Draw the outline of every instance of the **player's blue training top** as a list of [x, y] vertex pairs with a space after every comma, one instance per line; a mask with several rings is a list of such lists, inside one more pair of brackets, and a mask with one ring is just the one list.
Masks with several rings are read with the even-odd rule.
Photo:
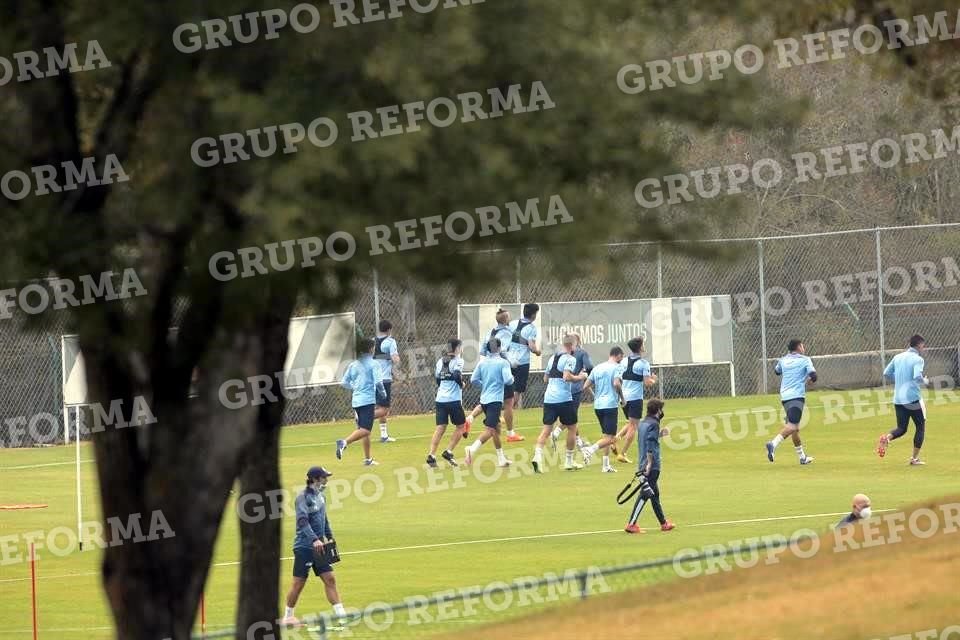
[[[436, 395], [436, 402], [462, 402], [462, 388], [460, 384], [454, 380], [442, 380], [438, 387]], [[462, 358], [458, 357], [454, 357], [449, 361], [448, 370], [452, 372], [458, 371], [462, 372], [464, 362]], [[443, 358], [439, 358], [435, 367], [435, 376], [439, 377], [443, 367]]]
[[379, 366], [382, 380], [388, 381], [392, 381], [392, 375], [393, 363], [392, 356], [398, 353], [398, 348], [396, 340], [391, 336], [386, 337], [378, 335], [377, 340], [382, 340], [380, 344], [380, 349], [386, 357], [375, 359]]
[[[513, 343], [512, 337], [507, 339], [506, 344], [501, 344], [502, 347], [507, 346], [508, 350], [507, 357], [513, 366], [528, 364], [530, 363], [531, 353], [529, 346], [525, 344]], [[520, 337], [526, 340], [535, 340], [539, 338], [539, 332], [535, 324], [529, 323], [520, 331]], [[514, 320], [508, 325], [511, 333], [516, 330], [520, 320]], [[523, 322], [530, 322], [524, 318]]]
[[[572, 393], [571, 389], [572, 383], [566, 381], [562, 378], [549, 378], [546, 387], [543, 400], [544, 404], [554, 404], [572, 401]], [[573, 372], [576, 365], [576, 359], [572, 354], [565, 353], [551, 355], [545, 370], [550, 371], [553, 367], [554, 360], [557, 360], [557, 369], [561, 372], [568, 371]]]
[[[577, 348], [573, 354], [577, 362], [577, 367], [575, 367], [574, 372], [576, 375], [582, 371], [591, 372], [593, 368], [593, 364], [588, 353], [581, 348]], [[574, 394], [582, 393], [583, 387], [586, 381], [576, 381], [571, 384], [571, 392]]]
[[654, 416], [648, 416], [639, 422], [637, 433], [639, 453], [638, 464], [641, 471], [646, 468], [648, 453], [652, 454], [653, 459], [651, 470], [660, 470], [661, 466], [660, 441], [660, 420]]
[[809, 357], [799, 353], [792, 352], [779, 359], [774, 368], [776, 374], [782, 376], [781, 380], [780, 395], [782, 401], [805, 398], [806, 390], [806, 378], [815, 371], [812, 361]]
[[613, 379], [619, 369], [620, 365], [613, 362], [607, 361], [593, 368], [589, 375], [589, 379], [593, 387], [594, 401], [593, 405], [595, 409], [616, 409], [619, 404], [619, 398], [613, 386]]
[[296, 532], [293, 545], [293, 549], [311, 549], [313, 542], [322, 537], [332, 540], [333, 534], [326, 513], [325, 499], [322, 492], [317, 491], [311, 487], [307, 487], [295, 499]]
[[343, 387], [352, 390], [352, 407], [356, 408], [368, 405], [375, 404], [377, 392], [385, 395], [380, 372], [380, 368], [370, 354], [365, 354], [350, 364], [341, 383]]
[[504, 402], [504, 385], [511, 385], [514, 381], [509, 362], [503, 358], [494, 356], [483, 359], [479, 362], [471, 377], [471, 384], [481, 387], [480, 404], [487, 404], [495, 402]]
[[495, 337], [500, 341], [501, 349], [500, 357], [505, 357], [505, 352], [511, 343], [512, 333], [508, 325], [504, 325], [498, 324], [491, 332], [487, 339], [482, 341], [480, 348], [480, 354], [485, 357], [490, 355], [488, 344], [490, 337]]
[[649, 362], [642, 358], [637, 359], [633, 364], [633, 373], [641, 377], [641, 380], [630, 380], [622, 378], [624, 377], [629, 359], [625, 357], [622, 361], [615, 377], [622, 380], [622, 392], [625, 401], [642, 400], [644, 397], [644, 383], [642, 379], [650, 375], [651, 371]]
[[883, 375], [894, 382], [894, 392], [893, 403], [903, 405], [915, 403], [921, 401], [921, 387], [924, 369], [924, 360], [915, 348], [909, 348], [894, 357], [884, 370]]

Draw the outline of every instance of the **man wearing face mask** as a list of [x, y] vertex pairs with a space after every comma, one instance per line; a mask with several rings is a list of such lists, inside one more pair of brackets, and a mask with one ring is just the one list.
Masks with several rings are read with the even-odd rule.
[[861, 494], [856, 494], [853, 498], [852, 511], [837, 524], [835, 528], [839, 529], [855, 522], [868, 519], [871, 515], [871, 502], [868, 496]]
[[337, 588], [332, 566], [328, 564], [319, 564], [314, 552], [321, 553], [325, 544], [333, 540], [333, 535], [326, 513], [326, 506], [323, 492], [331, 473], [322, 467], [314, 466], [307, 471], [305, 488], [295, 499], [296, 532], [293, 548], [294, 554], [293, 581], [286, 599], [285, 615], [281, 623], [285, 625], [296, 625], [300, 622], [294, 617], [294, 608], [305, 585], [310, 569], [323, 581], [328, 601], [333, 607], [334, 614], [341, 617], [346, 615]]
[[[655, 515], [660, 524], [661, 531], [670, 531], [676, 526], [666, 519], [661, 505], [658, 484], [661, 468], [660, 445], [660, 437], [668, 435], [667, 428], [661, 429], [661, 421], [664, 415], [664, 402], [658, 399], [651, 399], [647, 406], [647, 415], [639, 424], [637, 430], [639, 454], [639, 472], [645, 476], [653, 492], [653, 496], [649, 499], [652, 503]], [[630, 519], [624, 530], [629, 534], [644, 533], [643, 529], [639, 528], [637, 522], [648, 499], [640, 492], [631, 513]]]

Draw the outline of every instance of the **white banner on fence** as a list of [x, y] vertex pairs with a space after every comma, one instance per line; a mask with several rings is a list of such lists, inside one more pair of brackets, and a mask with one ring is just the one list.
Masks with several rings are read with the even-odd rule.
[[[732, 363], [733, 351], [731, 300], [729, 295], [696, 297], [541, 303], [536, 324], [539, 328], [542, 356], [539, 362], [534, 359], [534, 367], [543, 370], [547, 360], [559, 347], [565, 334], [573, 332], [580, 334], [584, 347], [595, 363], [605, 361], [611, 348], [618, 345], [627, 351], [626, 342], [637, 336], [645, 338], [646, 358], [654, 365]], [[458, 304], [458, 336], [468, 344], [476, 344], [488, 338], [496, 324], [494, 316], [499, 308], [509, 311], [512, 319], [518, 319], [522, 304], [492, 305]], [[472, 349], [465, 352], [466, 370], [471, 371], [477, 362], [476, 354]]]

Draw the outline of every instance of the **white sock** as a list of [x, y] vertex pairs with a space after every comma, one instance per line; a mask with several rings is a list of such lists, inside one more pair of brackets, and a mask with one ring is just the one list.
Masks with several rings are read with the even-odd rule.
[[604, 455], [602, 458], [602, 468], [609, 468], [610, 466], [610, 462], [609, 455]]
[[784, 439], [782, 435], [778, 434], [772, 439], [771, 443], [775, 449], [776, 448], [782, 443]]
[[380, 431], [381, 437], [388, 437], [388, 431], [387, 424], [385, 421], [381, 421], [379, 424]]
[[508, 437], [511, 437], [515, 435], [515, 433], [514, 429], [508, 429], [507, 433]]
[[537, 445], [534, 452], [533, 461], [540, 463], [542, 462], [542, 458], [543, 450], [541, 446]]
[[334, 603], [333, 606], [333, 611], [335, 615], [342, 617], [346, 615], [346, 611], [342, 603]]
[[285, 607], [285, 618], [289, 618], [294, 617], [294, 608], [292, 607]]
[[502, 448], [497, 448], [496, 451], [498, 462], [501, 463], [506, 461], [506, 458]]
[[572, 466], [573, 462], [574, 451], [568, 450], [566, 452], [566, 456], [565, 461], [568, 466]]
[[802, 444], [801, 446], [797, 446], [796, 445], [795, 450], [801, 460], [806, 457], [803, 448]]
[[553, 428], [552, 433], [553, 438], [558, 438], [562, 430], [559, 426], [557, 426]]
[[472, 453], [476, 453], [479, 449], [482, 444], [482, 443], [479, 438], [474, 440], [474, 442], [470, 444], [468, 448], [471, 452]]
[[[599, 446], [595, 442], [594, 444], [587, 446], [586, 449], [589, 453], [589, 455], [593, 455], [594, 454], [599, 450]], [[604, 456], [604, 460], [608, 458], [608, 456]]]

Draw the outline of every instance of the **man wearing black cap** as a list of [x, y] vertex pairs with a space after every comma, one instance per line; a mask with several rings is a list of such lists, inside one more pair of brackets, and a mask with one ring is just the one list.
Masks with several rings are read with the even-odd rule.
[[326, 507], [323, 492], [331, 472], [319, 466], [313, 466], [307, 471], [305, 488], [295, 499], [296, 533], [293, 548], [294, 554], [293, 577], [291, 588], [287, 596], [285, 614], [281, 624], [291, 625], [300, 624], [294, 615], [294, 608], [305, 585], [310, 569], [323, 581], [327, 598], [333, 607], [334, 614], [343, 618], [346, 613], [339, 596], [332, 568], [328, 563], [319, 564], [314, 552], [322, 552], [325, 543], [329, 543], [334, 538], [326, 513]]

